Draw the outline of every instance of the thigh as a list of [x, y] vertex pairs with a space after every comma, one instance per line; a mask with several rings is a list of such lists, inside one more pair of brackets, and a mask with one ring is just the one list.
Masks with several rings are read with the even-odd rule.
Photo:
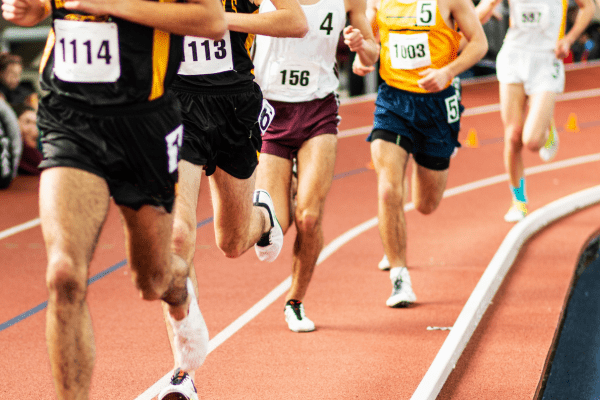
[[256, 173], [253, 173], [251, 177], [247, 179], [239, 179], [231, 175], [220, 168], [216, 168], [215, 172], [209, 178], [214, 215], [215, 232], [237, 234], [247, 230], [251, 222], [251, 216], [253, 207], [252, 196], [255, 186]]
[[[146, 275], [149, 279], [168, 270], [171, 260], [171, 242], [173, 223], [173, 213], [168, 213], [164, 208], [150, 205], [143, 205], [138, 210], [125, 206], [119, 206], [124, 224], [127, 255], [130, 266], [134, 272], [140, 276]], [[167, 288], [158, 288], [157, 292], [162, 292]], [[141, 281], [145, 282], [147, 280], [142, 278]]]
[[371, 154], [375, 170], [377, 174], [380, 183], [385, 182], [390, 184], [395, 187], [403, 187], [404, 176], [409, 155], [407, 151], [402, 147], [394, 143], [381, 139], [376, 139], [371, 142]]
[[292, 174], [292, 160], [267, 153], [261, 153], [256, 175], [256, 188], [267, 190], [272, 198], [275, 208], [277, 219], [285, 233], [290, 224], [290, 190]]
[[443, 193], [446, 187], [448, 175], [448, 169], [442, 170], [431, 170], [415, 163], [413, 170], [412, 189], [412, 200], [416, 207], [420, 209], [422, 205], [427, 205], [429, 209], [435, 209], [443, 197]]
[[525, 122], [523, 133], [523, 142], [538, 142], [549, 126], [554, 113], [554, 109], [557, 93], [551, 92], [542, 92], [533, 94], [529, 98], [529, 110]]
[[520, 134], [524, 123], [525, 113], [526, 95], [522, 84], [514, 83], [500, 83], [500, 104], [502, 121], [505, 127], [513, 127], [512, 131], [516, 131]]
[[298, 192], [297, 197], [298, 205], [298, 209], [303, 209], [312, 208], [321, 211], [327, 194], [332, 184], [337, 147], [337, 136], [334, 134], [325, 134], [314, 137], [303, 144], [298, 153]]
[[40, 182], [39, 201], [41, 225], [48, 257], [49, 273], [56, 272], [51, 269], [65, 266], [61, 263], [54, 263], [60, 258], [68, 258], [75, 269], [74, 273], [84, 282], [87, 278], [87, 267], [92, 258], [99, 234], [108, 210], [110, 197], [108, 187], [104, 179], [94, 174], [81, 170], [69, 167], [57, 167], [44, 170], [41, 175]]

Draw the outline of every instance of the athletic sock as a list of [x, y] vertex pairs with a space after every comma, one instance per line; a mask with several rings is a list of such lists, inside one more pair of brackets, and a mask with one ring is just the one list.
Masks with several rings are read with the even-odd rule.
[[510, 187], [514, 201], [518, 201], [523, 203], [527, 203], [527, 198], [525, 188], [525, 178], [523, 177], [522, 176], [519, 182], [519, 186], [517, 187], [510, 185]]

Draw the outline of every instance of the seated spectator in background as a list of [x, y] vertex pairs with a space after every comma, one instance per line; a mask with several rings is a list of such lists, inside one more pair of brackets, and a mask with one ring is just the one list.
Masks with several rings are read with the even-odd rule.
[[36, 109], [29, 105], [21, 103], [13, 107], [17, 116], [23, 143], [23, 149], [21, 158], [18, 169], [18, 173], [30, 175], [39, 175], [41, 171], [38, 167], [43, 158], [38, 141], [39, 137], [39, 132], [37, 126], [37, 113]]
[[22, 59], [20, 56], [4, 52], [6, 53], [0, 53], [0, 93], [8, 103], [15, 103], [15, 99], [16, 91], [21, 81], [23, 69]]
[[18, 120], [14, 111], [5, 100], [0, 97], [0, 189], [7, 188], [15, 177], [17, 173], [18, 167], [20, 162], [23, 144], [21, 138]]
[[37, 109], [38, 95], [31, 82], [22, 82], [23, 62], [20, 56], [5, 52], [0, 54], [0, 95], [10, 104], [19, 104], [24, 103], [36, 109]]

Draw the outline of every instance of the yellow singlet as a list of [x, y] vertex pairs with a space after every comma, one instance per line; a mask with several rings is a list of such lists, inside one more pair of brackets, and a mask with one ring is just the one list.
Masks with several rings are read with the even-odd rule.
[[412, 92], [428, 93], [417, 85], [417, 81], [422, 78], [418, 73], [428, 68], [438, 69], [447, 65], [457, 57], [460, 39], [460, 35], [455, 30], [448, 27], [440, 13], [435, 0], [419, 0], [408, 3], [403, 3], [396, 0], [382, 0], [376, 16], [376, 20], [379, 31], [381, 44], [380, 65], [380, 74], [387, 84], [396, 88]]

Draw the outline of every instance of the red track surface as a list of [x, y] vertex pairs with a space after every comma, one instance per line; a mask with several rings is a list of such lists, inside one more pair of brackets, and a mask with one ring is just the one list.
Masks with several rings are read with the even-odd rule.
[[[315, 333], [299, 334], [289, 332], [283, 318], [283, 295], [212, 351], [197, 375], [198, 392], [206, 399], [409, 399], [434, 359], [449, 331], [425, 329], [429, 326], [451, 327], [498, 247], [512, 226], [501, 219], [511, 202], [506, 181], [444, 199], [439, 209], [429, 217], [408, 211], [408, 259], [418, 303], [407, 309], [390, 309], [384, 305], [390, 291], [389, 275], [376, 269], [383, 252], [376, 227], [369, 229], [344, 245], [318, 266], [305, 302], [307, 313], [317, 326]], [[533, 398], [582, 244], [600, 226], [600, 206], [595, 206], [552, 224], [529, 241], [504, 281], [438, 399], [520, 399]], [[159, 304], [140, 301], [124, 265], [90, 285], [88, 298], [96, 336], [97, 355], [91, 399], [135, 399], [172, 368], [172, 360]], [[259, 263], [252, 250], [237, 260], [226, 259], [215, 246], [211, 222], [200, 227], [195, 267], [200, 281], [200, 306], [213, 338], [289, 277], [294, 231], [289, 232], [280, 258], [272, 264]], [[376, 174], [367, 167], [371, 159], [365, 133], [340, 139], [335, 180], [328, 198], [324, 220], [326, 244], [358, 225], [376, 216]], [[44, 338], [45, 309], [0, 331], [0, 399], [55, 399]], [[45, 253], [39, 225], [0, 240], [1, 280], [0, 325], [46, 302], [45, 275]], [[461, 149], [451, 163], [448, 188], [503, 174], [501, 121], [498, 111], [463, 117], [461, 137], [463, 144], [470, 129], [476, 129], [480, 147]], [[560, 132], [561, 148], [554, 162], [600, 152], [598, 97], [557, 102], [555, 117]], [[552, 201], [598, 184], [598, 161], [530, 175], [527, 179], [531, 210], [535, 210]], [[19, 177], [8, 190], [0, 192], [0, 233], [37, 217], [37, 178]], [[91, 277], [124, 261], [123, 234], [115, 207], [111, 208], [90, 272]], [[463, 102], [468, 109], [499, 103], [496, 81], [464, 85]], [[373, 99], [342, 105], [342, 131], [372, 124]], [[600, 67], [568, 71], [566, 93], [600, 87]], [[197, 221], [204, 221], [212, 215], [207, 187], [203, 185]], [[564, 128], [570, 113], [576, 113], [580, 132], [567, 132]], [[537, 154], [526, 153], [526, 168], [542, 164]]]

